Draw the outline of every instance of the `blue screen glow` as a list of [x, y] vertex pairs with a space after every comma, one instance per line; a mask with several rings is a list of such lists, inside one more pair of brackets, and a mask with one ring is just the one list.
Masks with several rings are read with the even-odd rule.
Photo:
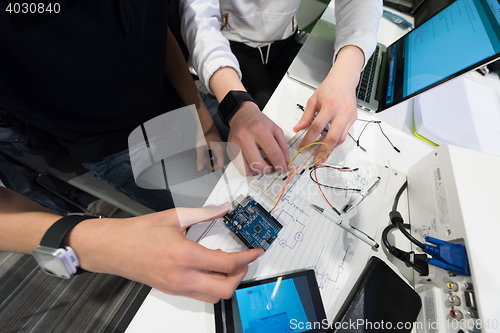
[[405, 38], [405, 63], [403, 98], [438, 81], [500, 52], [500, 43], [499, 39], [500, 33], [500, 3], [496, 0], [458, 0], [434, 17], [410, 33]]

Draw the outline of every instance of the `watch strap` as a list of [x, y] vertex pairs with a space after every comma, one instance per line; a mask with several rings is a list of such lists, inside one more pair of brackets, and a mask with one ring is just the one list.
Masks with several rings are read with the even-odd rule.
[[225, 125], [229, 127], [229, 121], [239, 109], [242, 103], [248, 101], [255, 102], [251, 95], [247, 91], [242, 91], [230, 90], [226, 95], [220, 103], [218, 107], [218, 113], [222, 121]]
[[[64, 240], [68, 232], [72, 230], [77, 224], [87, 219], [99, 218], [98, 216], [84, 215], [68, 215], [56, 221], [46, 232], [42, 238], [39, 246], [44, 246], [52, 248], [65, 248]], [[76, 268], [76, 274], [80, 274], [86, 272], [86, 271], [79, 267]]]

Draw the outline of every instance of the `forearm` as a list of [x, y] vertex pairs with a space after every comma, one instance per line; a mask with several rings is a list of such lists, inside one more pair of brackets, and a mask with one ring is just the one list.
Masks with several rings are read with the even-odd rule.
[[231, 51], [229, 41], [222, 34], [220, 28], [220, 13], [219, 0], [180, 0], [179, 8], [181, 15], [181, 32], [192, 58], [193, 65], [204, 85], [213, 93], [210, 87], [210, 80], [213, 75], [219, 68], [230, 67], [237, 73], [238, 78], [241, 78], [238, 61]]
[[[63, 217], [49, 212], [43, 207], [20, 194], [0, 186], [0, 250], [12, 252], [31, 254], [34, 249], [39, 246], [42, 238], [51, 225]], [[113, 219], [90, 219], [81, 222], [67, 235], [65, 244], [74, 250], [80, 262], [80, 266], [88, 270], [97, 271], [104, 271], [104, 267], [97, 264], [101, 255], [109, 249], [103, 248], [120, 242], [110, 240], [120, 236], [119, 231], [124, 228], [114, 228]]]
[[[49, 212], [43, 207], [20, 194], [0, 186], [0, 250], [12, 252], [31, 254], [34, 249], [39, 246], [42, 238], [50, 226], [63, 217]], [[74, 250], [80, 262], [80, 266], [87, 270], [103, 272], [113, 272], [103, 264], [102, 255], [108, 251], [116, 252], [120, 249], [113, 248], [113, 244], [120, 244], [119, 238], [121, 237], [120, 231], [124, 231], [124, 225], [130, 221], [113, 219], [88, 219], [79, 223], [66, 237], [65, 244]]]
[[48, 228], [61, 217], [48, 211], [38, 204], [15, 192], [0, 186], [0, 250], [4, 251], [24, 253], [29, 253], [40, 244], [41, 239]]
[[246, 91], [236, 71], [231, 67], [222, 67], [217, 70], [211, 77], [209, 82], [210, 88], [213, 92], [219, 102], [224, 98], [229, 91], [234, 90]]
[[335, 14], [337, 22], [335, 47], [336, 53], [335, 57], [337, 60], [337, 53], [347, 45], [354, 45], [358, 47], [363, 51], [365, 58], [365, 63], [372, 54], [376, 46], [377, 36], [380, 21], [383, 9], [382, 4], [382, 0], [336, 0], [335, 5]]
[[360, 74], [363, 68], [365, 61], [364, 54], [362, 50], [356, 46], [350, 45], [345, 46], [338, 52], [336, 60], [333, 65], [331, 70], [328, 75], [327, 79], [334, 79], [340, 77], [342, 78], [343, 82], [351, 88], [355, 88], [359, 81]]

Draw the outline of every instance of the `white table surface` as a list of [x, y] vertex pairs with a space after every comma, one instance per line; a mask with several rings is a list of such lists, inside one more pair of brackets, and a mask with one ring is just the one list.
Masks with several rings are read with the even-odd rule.
[[[213, 305], [183, 297], [167, 295], [153, 289], [145, 300], [127, 329], [126, 333], [159, 332], [215, 332]], [[396, 181], [402, 184], [405, 179], [405, 175], [409, 168], [427, 154], [434, 148], [413, 136], [413, 101], [409, 100], [377, 114], [369, 113], [358, 109], [358, 117], [365, 119], [378, 119], [383, 121], [384, 130], [394, 144], [401, 150], [401, 154], [397, 154], [382, 135], [374, 129], [371, 134], [363, 134], [363, 138], [369, 136], [370, 140], [363, 141], [363, 145], [382, 163], [389, 161], [392, 167], [402, 175]], [[264, 112], [279, 125], [285, 132], [290, 134], [291, 128], [296, 124], [301, 113], [296, 107], [297, 103], [305, 105], [314, 90], [285, 76], [265, 108]], [[382, 17], [378, 35], [378, 42], [388, 46], [406, 32]], [[411, 283], [412, 278], [410, 270], [403, 265], [388, 258], [384, 250], [372, 253], [385, 261]], [[471, 79], [477, 82], [500, 90], [500, 81], [495, 73], [486, 77], [474, 72], [466, 75]], [[322, 17], [326, 21], [335, 22], [334, 11], [334, 1], [332, 1]], [[403, 215], [407, 217], [407, 207], [405, 193], [400, 201], [399, 209]], [[409, 249], [409, 242], [397, 236], [396, 241], [399, 247]], [[387, 193], [387, 204], [392, 203], [396, 190], [393, 194]], [[379, 226], [377, 236], [379, 243], [381, 233], [387, 222]], [[359, 134], [359, 125], [354, 124], [352, 131], [355, 135]], [[414, 22], [411, 17], [400, 14], [411, 22]], [[351, 143], [352, 150], [357, 148]], [[395, 10], [384, 8], [390, 11]]]

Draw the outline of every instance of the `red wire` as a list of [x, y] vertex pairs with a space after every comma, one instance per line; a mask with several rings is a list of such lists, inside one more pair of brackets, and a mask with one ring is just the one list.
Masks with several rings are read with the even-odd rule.
[[316, 184], [317, 184], [320, 191], [320, 192], [324, 198], [325, 200], [332, 209], [334, 209], [333, 205], [331, 204], [324, 194], [319, 183], [316, 172], [317, 168], [315, 166], [314, 171], [314, 175], [316, 180]]
[[284, 187], [281, 192], [279, 197], [272, 209], [271, 208], [270, 213], [274, 210], [280, 201], [292, 177], [292, 176], [295, 172], [300, 166], [297, 166], [289, 175], [288, 179]]

